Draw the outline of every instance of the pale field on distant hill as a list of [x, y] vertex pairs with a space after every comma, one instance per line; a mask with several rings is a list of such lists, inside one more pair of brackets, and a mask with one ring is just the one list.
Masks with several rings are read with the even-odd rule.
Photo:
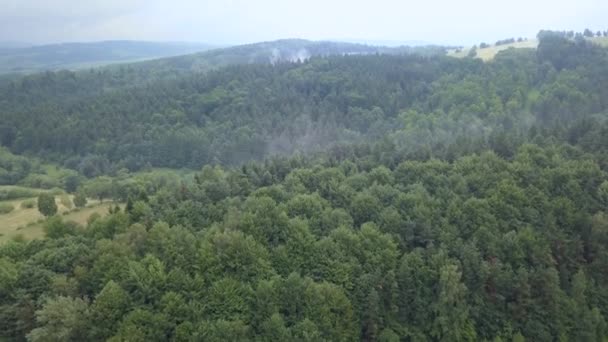
[[[485, 61], [489, 61], [493, 59], [498, 52], [511, 48], [537, 48], [538, 44], [538, 40], [534, 39], [529, 39], [529, 40], [496, 46], [495, 45], [485, 48], [481, 48], [477, 47], [477, 53], [476, 57], [481, 59]], [[463, 48], [460, 52], [453, 50], [448, 51], [448, 56], [454, 56], [452, 57], [462, 58], [467, 56], [471, 48], [472, 47]], [[608, 37], [594, 37], [587, 39], [593, 42], [604, 47], [608, 47]]]
[[[526, 41], [518, 42], [496, 46], [492, 46], [482, 49], [478, 47], [477, 50], [477, 58], [481, 58], [482, 60], [487, 61], [491, 60], [495, 57], [498, 52], [511, 48], [536, 48], [538, 45], [538, 41], [535, 39], [531, 39]], [[467, 56], [471, 48], [471, 47], [462, 49], [459, 53], [454, 50], [449, 51], [447, 55], [460, 58]]]

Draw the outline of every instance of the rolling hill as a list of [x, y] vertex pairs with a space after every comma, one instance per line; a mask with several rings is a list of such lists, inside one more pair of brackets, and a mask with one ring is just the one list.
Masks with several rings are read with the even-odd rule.
[[[524, 129], [536, 120], [559, 116], [561, 120], [603, 112], [608, 106], [602, 99], [606, 98], [600, 60], [606, 59], [606, 50], [589, 43], [579, 47], [566, 39], [548, 40], [542, 48], [502, 52], [496, 59], [497, 63], [482, 63], [478, 60], [414, 55], [387, 55], [399, 50], [358, 45], [290, 40], [236, 47], [187, 56], [80, 72], [63, 72], [32, 75], [0, 87], [0, 130], [3, 134], [3, 144], [14, 153], [36, 155], [91, 176], [107, 173], [111, 169], [125, 168], [134, 171], [147, 167], [198, 168], [206, 164], [238, 164], [272, 155], [321, 150], [335, 144], [373, 140], [403, 129], [410, 131], [401, 143], [405, 145], [437, 144], [454, 139], [457, 135], [486, 138], [494, 126]], [[552, 64], [557, 72], [584, 66], [577, 83], [557, 82], [544, 74], [543, 60]], [[591, 102], [575, 98], [565, 102], [560, 89], [565, 87], [577, 93], [593, 94]], [[427, 129], [432, 131], [427, 136], [414, 137]], [[298, 63], [292, 61], [331, 54]], [[555, 55], [554, 50], [566, 51]]]
[[70, 43], [25, 47], [0, 47], [0, 74], [13, 73], [29, 73], [49, 70], [72, 69], [79, 69], [122, 62], [122, 63], [194, 53], [210, 49], [215, 46], [199, 43], [162, 42], [127, 41], [105, 41], [89, 43]]
[[312, 57], [324, 57], [338, 55], [358, 55], [387, 54], [394, 55], [415, 54], [428, 56], [433, 55], [444, 55], [447, 51], [446, 47], [432, 45], [424, 46], [400, 46], [396, 47], [376, 46], [354, 43], [327, 41], [313, 41], [301, 39], [285, 39], [275, 41], [263, 42], [224, 48], [197, 53], [117, 66], [111, 66], [110, 69], [125, 68], [137, 70], [139, 74], [150, 75], [181, 76], [196, 72], [203, 72], [231, 65], [262, 64], [274, 64], [288, 62], [303, 62]]

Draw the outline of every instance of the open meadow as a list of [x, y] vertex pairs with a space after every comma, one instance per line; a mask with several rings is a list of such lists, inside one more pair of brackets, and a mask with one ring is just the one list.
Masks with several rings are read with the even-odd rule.
[[[506, 44], [498, 45], [494, 45], [484, 48], [477, 47], [476, 54], [476, 58], [480, 58], [484, 61], [488, 61], [493, 60], [496, 55], [501, 51], [511, 48], [531, 48], [536, 49], [538, 46], [538, 39], [528, 39], [528, 40]], [[448, 56], [460, 58], [467, 57], [472, 47], [466, 47], [458, 50], [454, 49], [448, 51]], [[608, 47], [608, 37], [592, 37], [587, 40], [604, 47]]]
[[[44, 216], [38, 211], [35, 197], [0, 201], [0, 206], [12, 206], [13, 210], [8, 213], [0, 214], [0, 243], [4, 242], [16, 237], [20, 236], [27, 240], [42, 238], [44, 237], [43, 225], [44, 221]], [[112, 201], [101, 203], [97, 200], [88, 199], [88, 205], [84, 208], [78, 209], [73, 206], [73, 195], [68, 195], [64, 194], [55, 196], [55, 200], [58, 208], [58, 214], [62, 216], [64, 221], [72, 221], [84, 225], [92, 214], [96, 213], [100, 215], [104, 215], [108, 213], [109, 207], [115, 205]], [[45, 192], [45, 190], [37, 189], [27, 189], [34, 192]], [[18, 187], [6, 187], [2, 186], [0, 190], [11, 188], [15, 188], [26, 189]], [[34, 203], [33, 207], [28, 207], [26, 202]]]

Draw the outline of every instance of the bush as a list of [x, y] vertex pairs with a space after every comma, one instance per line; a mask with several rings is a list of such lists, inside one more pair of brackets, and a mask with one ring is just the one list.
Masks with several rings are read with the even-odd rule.
[[7, 214], [13, 211], [14, 209], [13, 205], [6, 203], [2, 203], [4, 204], [0, 204], [0, 214]]
[[35, 207], [37, 203], [35, 199], [30, 199], [26, 200], [25, 199], [22, 203], [21, 201], [21, 208], [26, 209], [31, 209]]
[[475, 46], [473, 46], [468, 53], [467, 57], [471, 58], [475, 58], [477, 55], [477, 47]]
[[45, 223], [43, 227], [45, 233], [48, 238], [54, 239], [63, 237], [67, 235], [72, 235], [76, 232], [78, 228], [76, 223], [69, 221], [64, 223], [59, 216], [54, 216]]
[[11, 200], [23, 198], [29, 198], [38, 196], [40, 193], [39, 191], [32, 189], [23, 188], [17, 187], [12, 187], [7, 189], [0, 189], [0, 201], [5, 200]]
[[59, 187], [61, 186], [61, 182], [59, 180], [44, 174], [29, 174], [26, 178], [22, 180], [19, 184], [27, 187], [38, 188], [49, 189]]
[[97, 220], [101, 218], [101, 215], [97, 213], [92, 213], [87, 220], [88, 225], [90, 225]]
[[77, 208], [82, 208], [86, 206], [87, 202], [86, 196], [83, 193], [79, 192], [75, 195], [73, 202]]
[[57, 205], [56, 205], [54, 196], [50, 194], [41, 194], [38, 198], [38, 209], [44, 216], [49, 217], [55, 215], [57, 212]]
[[63, 189], [59, 188], [52, 188], [51, 190], [50, 188], [50, 193], [55, 196], [57, 196], [65, 193], [65, 191]]
[[65, 194], [64, 194], [60, 196], [60, 202], [63, 206], [69, 210], [73, 208], [73, 204], [71, 199], [70, 199], [69, 195]]

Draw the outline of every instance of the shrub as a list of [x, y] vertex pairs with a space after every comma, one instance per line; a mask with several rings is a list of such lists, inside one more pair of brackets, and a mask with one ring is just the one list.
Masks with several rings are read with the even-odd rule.
[[5, 200], [10, 200], [24, 198], [29, 198], [38, 196], [40, 193], [39, 191], [32, 189], [23, 188], [15, 187], [16, 188], [0, 189], [0, 201]]
[[83, 193], [79, 192], [75, 195], [73, 202], [77, 208], [82, 208], [86, 206], [87, 202], [86, 196]]
[[60, 196], [60, 202], [63, 206], [69, 210], [73, 208], [73, 204], [71, 199], [70, 199], [69, 195], [65, 194], [64, 194]]
[[65, 193], [65, 191], [63, 189], [59, 188], [52, 188], [51, 190], [50, 188], [50, 193], [55, 196], [57, 196]]
[[7, 214], [13, 211], [14, 209], [13, 205], [7, 203], [4, 203], [0, 204], [0, 214]]
[[74, 234], [77, 230], [77, 224], [73, 222], [69, 221], [64, 223], [59, 216], [55, 216], [46, 221], [43, 227], [45, 233], [47, 237], [53, 239], [60, 238], [65, 236]]
[[35, 199], [29, 199], [21, 202], [20, 206], [24, 209], [31, 209], [35, 207], [37, 203]]
[[101, 215], [97, 213], [92, 213], [87, 220], [88, 225], [90, 225], [97, 220], [101, 218]]
[[50, 194], [41, 194], [38, 198], [38, 208], [41, 214], [42, 213], [44, 216], [49, 217], [55, 215], [57, 212], [57, 205], [56, 205], [54, 196]]
[[477, 47], [475, 46], [473, 46], [468, 53], [467, 57], [468, 56], [470, 58], [475, 58], [477, 55]]
[[26, 178], [22, 180], [19, 184], [27, 187], [38, 188], [48, 189], [60, 187], [61, 185], [59, 180], [44, 174], [29, 174]]

